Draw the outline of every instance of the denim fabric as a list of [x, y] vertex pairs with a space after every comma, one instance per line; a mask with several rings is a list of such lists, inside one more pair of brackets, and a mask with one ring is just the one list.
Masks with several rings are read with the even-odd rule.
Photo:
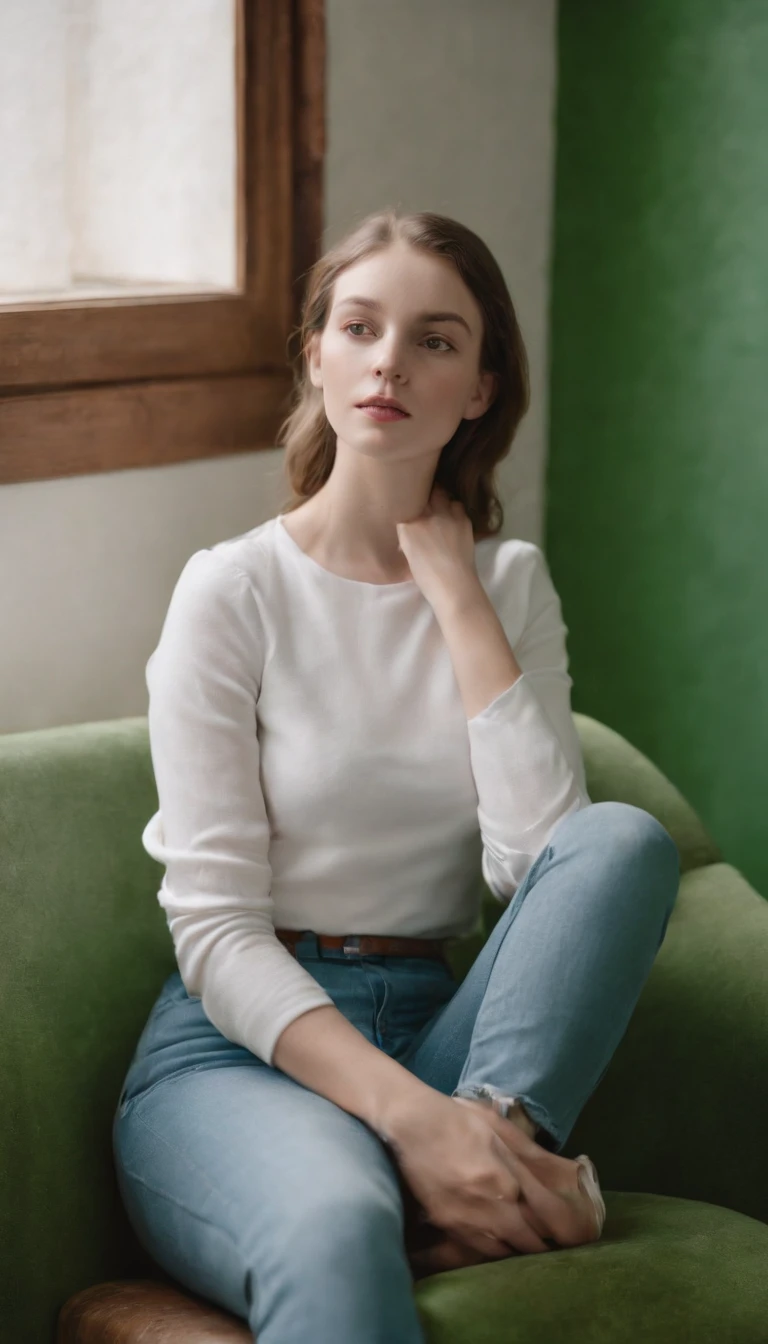
[[[403, 1200], [392, 1158], [370, 1126], [220, 1034], [175, 972], [165, 982], [139, 1040], [114, 1117], [114, 1153], [121, 1195], [134, 1229], [151, 1256], [181, 1284], [240, 1316], [262, 1344], [424, 1344], [405, 1247]], [[321, 950], [310, 931], [297, 946], [299, 959], [366, 1038], [444, 1095], [514, 1094], [541, 1127], [536, 1141], [558, 1152], [610, 1064], [661, 946], [678, 891], [680, 868], [678, 848], [664, 827], [646, 811], [627, 804], [607, 802], [592, 805], [561, 820], [499, 920], [460, 986], [445, 963], [419, 957], [359, 956]]]

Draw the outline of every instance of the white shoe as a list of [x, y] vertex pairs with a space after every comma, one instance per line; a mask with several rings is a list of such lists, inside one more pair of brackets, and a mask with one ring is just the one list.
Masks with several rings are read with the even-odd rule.
[[583, 1153], [575, 1159], [578, 1165], [577, 1178], [581, 1189], [591, 1202], [594, 1212], [597, 1235], [597, 1240], [601, 1236], [605, 1221], [606, 1209], [596, 1169], [590, 1158]]

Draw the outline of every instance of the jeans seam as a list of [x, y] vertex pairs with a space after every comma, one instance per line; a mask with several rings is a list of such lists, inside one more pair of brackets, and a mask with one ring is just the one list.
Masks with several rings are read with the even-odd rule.
[[[135, 1114], [133, 1119], [155, 1138], [159, 1144], [173, 1152], [174, 1157], [181, 1160], [188, 1169], [206, 1188], [209, 1193], [222, 1203], [222, 1207], [226, 1210], [232, 1207], [232, 1201], [227, 1202], [223, 1201], [219, 1190], [211, 1184], [204, 1171], [197, 1166], [181, 1149], [171, 1147], [164, 1135], [160, 1133], [139, 1114]], [[131, 1178], [139, 1181], [155, 1193], [160, 1194], [174, 1203], [178, 1203], [170, 1193], [150, 1184], [129, 1168], [128, 1164], [121, 1161], [121, 1165], [126, 1172], [130, 1174]], [[180, 1207], [191, 1213], [185, 1205], [179, 1204]]]
[[[208, 1067], [208, 1064], [198, 1064], [175, 1070], [172, 1074], [167, 1074], [156, 1080], [147, 1087], [129, 1097], [123, 1102], [118, 1102], [118, 1114], [122, 1117], [137, 1102], [151, 1095], [155, 1089], [165, 1083], [190, 1074], [195, 1073]], [[120, 1095], [125, 1091], [125, 1083]]]
[[[126, 1164], [121, 1164], [123, 1176], [126, 1182], [135, 1182], [157, 1198], [166, 1202], [183, 1213], [197, 1223], [219, 1234], [227, 1243], [239, 1259], [243, 1276], [243, 1293], [247, 1310], [254, 1305], [258, 1289], [254, 1281], [254, 1273], [241, 1247], [227, 1227], [197, 1212], [166, 1191], [154, 1185], [134, 1171]], [[184, 1158], [191, 1169], [195, 1170], [194, 1165]], [[142, 1121], [146, 1128], [154, 1134], [153, 1130]]]
[[[481, 999], [481, 1006], [502, 945], [522, 906], [529, 895], [540, 867], [546, 858], [551, 856], [551, 845], [547, 844], [542, 848], [517, 891], [503, 913], [491, 934], [491, 938], [500, 926], [504, 929], [500, 936], [488, 970], [486, 982]], [[556, 1137], [550, 1123], [542, 1126]], [[459, 1076], [463, 1075], [466, 1064], [466, 1060]], [[537, 1116], [532, 1116], [538, 1123], [542, 1123]], [[537, 1111], [541, 1112], [541, 1108], [534, 1102]], [[471, 1052], [472, 1043], [470, 1038], [469, 1052]], [[463, 1082], [462, 1087], [468, 1085]]]
[[522, 906], [529, 895], [544, 859], [550, 856], [551, 846], [547, 845], [541, 851], [526, 875], [521, 886], [512, 898], [490, 935], [491, 938], [507, 916], [506, 926], [501, 934], [489, 968], [486, 984], [486, 989], [502, 944], [509, 930], [516, 919]]
[[384, 988], [384, 992], [382, 1001], [375, 1018], [375, 1030], [377, 1042], [380, 1048], [384, 1047], [387, 1026], [385, 1013], [390, 997], [390, 991], [388, 982], [386, 976], [381, 975], [381, 980]]
[[212, 1228], [226, 1238], [237, 1252], [242, 1254], [242, 1250], [229, 1230], [217, 1222], [196, 1211], [172, 1195], [167, 1191], [149, 1182], [126, 1164], [121, 1164], [124, 1175], [127, 1179], [140, 1185], [154, 1195], [168, 1202], [201, 1224]]

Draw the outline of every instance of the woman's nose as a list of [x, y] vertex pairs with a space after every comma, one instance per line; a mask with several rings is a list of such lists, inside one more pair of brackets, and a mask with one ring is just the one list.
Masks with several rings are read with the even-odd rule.
[[403, 340], [393, 333], [389, 333], [388, 338], [379, 342], [376, 350], [373, 354], [374, 360], [373, 370], [376, 376], [381, 376], [392, 379], [401, 377], [406, 369], [406, 353]]
[[403, 365], [403, 360], [394, 350], [392, 353], [386, 354], [379, 353], [374, 365], [374, 373], [378, 376], [383, 376], [392, 379], [401, 377]]

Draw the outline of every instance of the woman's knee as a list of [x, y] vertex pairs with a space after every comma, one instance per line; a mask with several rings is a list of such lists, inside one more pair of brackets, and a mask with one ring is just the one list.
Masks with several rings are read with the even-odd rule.
[[[550, 841], [551, 856], [556, 858], [558, 845], [583, 844], [588, 845], [590, 865], [602, 862], [606, 865], [606, 883], [610, 888], [612, 902], [623, 891], [631, 904], [637, 900], [636, 888], [639, 881], [646, 898], [655, 897], [659, 906], [669, 917], [678, 895], [681, 867], [678, 847], [667, 829], [648, 811], [631, 804], [611, 800], [592, 804], [565, 818], [556, 829]], [[637, 881], [623, 880], [617, 886], [614, 881], [618, 864], [624, 875], [633, 875]]]
[[553, 833], [552, 842], [574, 829], [580, 832], [591, 832], [603, 839], [610, 837], [612, 849], [619, 847], [634, 855], [646, 852], [660, 857], [662, 862], [672, 863], [679, 870], [680, 857], [678, 847], [669, 832], [655, 816], [641, 807], [620, 801], [607, 800], [591, 804], [564, 818]]

